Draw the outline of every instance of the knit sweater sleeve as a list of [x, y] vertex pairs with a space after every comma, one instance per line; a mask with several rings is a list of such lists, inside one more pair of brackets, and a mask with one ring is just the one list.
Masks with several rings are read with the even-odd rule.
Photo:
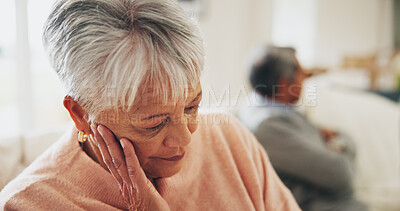
[[10, 199], [5, 202], [3, 209], [6, 210], [84, 210], [84, 209], [71, 202], [66, 196], [61, 194], [55, 189], [45, 183], [34, 183], [23, 190], [13, 195]]
[[120, 210], [116, 208], [86, 195], [79, 191], [78, 189], [71, 186], [68, 181], [62, 181], [55, 178], [44, 180], [42, 180], [25, 187], [24, 189], [8, 196], [11, 196], [4, 202], [3, 209], [6, 210], [111, 210]]

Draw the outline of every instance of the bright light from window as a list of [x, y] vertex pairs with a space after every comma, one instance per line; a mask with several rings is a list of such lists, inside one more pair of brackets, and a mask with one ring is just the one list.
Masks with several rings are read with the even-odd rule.
[[33, 125], [32, 129], [37, 129], [48, 128], [58, 123], [69, 119], [65, 110], [62, 105], [63, 94], [59, 80], [55, 72], [51, 67], [43, 48], [42, 41], [42, 34], [43, 26], [49, 14], [54, 1], [55, 0], [41, 0], [39, 5], [37, 0], [28, 0], [28, 15], [29, 39], [31, 54], [31, 63], [33, 94]]
[[18, 122], [17, 94], [16, 59], [15, 51], [16, 45], [16, 29], [15, 25], [16, 21], [15, 16], [15, 5], [13, 0], [0, 0], [0, 24], [1, 28], [0, 39], [0, 129], [0, 136], [8, 136], [17, 132]]
[[[42, 32], [44, 23], [51, 10], [54, 0], [22, 0], [18, 1], [14, 0], [0, 0], [0, 24], [2, 31], [0, 34], [0, 126], [0, 138], [17, 135], [21, 135], [32, 130], [50, 128], [68, 120], [67, 112], [63, 109], [62, 102], [63, 97], [60, 83], [55, 73], [52, 69], [46, 56], [42, 44]], [[28, 43], [23, 39], [27, 37]]]

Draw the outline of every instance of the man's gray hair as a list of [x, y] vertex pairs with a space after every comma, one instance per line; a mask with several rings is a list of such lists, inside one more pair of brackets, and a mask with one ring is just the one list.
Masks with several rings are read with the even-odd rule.
[[55, 5], [44, 27], [43, 40], [45, 48], [67, 94], [79, 102], [89, 113], [89, 119], [96, 117], [101, 111], [107, 108], [119, 108], [129, 109], [134, 105], [141, 102], [142, 90], [152, 89], [151, 96], [156, 96], [161, 100], [177, 101], [180, 97], [187, 97], [188, 89], [195, 87], [199, 81], [204, 64], [204, 55], [203, 42], [196, 22], [187, 16], [176, 0], [59, 0]]
[[262, 46], [252, 51], [254, 52], [251, 59], [250, 76], [250, 82], [254, 90], [264, 96], [271, 97], [276, 94], [276, 89], [278, 84], [281, 79], [293, 80], [297, 71], [299, 67], [295, 55], [295, 49], [290, 47]]

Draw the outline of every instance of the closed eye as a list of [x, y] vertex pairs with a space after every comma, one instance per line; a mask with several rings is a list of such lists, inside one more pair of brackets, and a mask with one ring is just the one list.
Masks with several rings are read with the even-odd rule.
[[169, 118], [166, 118], [166, 119], [162, 121], [159, 125], [149, 128], [145, 128], [147, 129], [145, 130], [154, 131], [158, 130], [162, 128], [169, 122]]
[[185, 107], [185, 112], [188, 113], [196, 113], [198, 111], [199, 105], [195, 105], [197, 106], [193, 106], [186, 108]]

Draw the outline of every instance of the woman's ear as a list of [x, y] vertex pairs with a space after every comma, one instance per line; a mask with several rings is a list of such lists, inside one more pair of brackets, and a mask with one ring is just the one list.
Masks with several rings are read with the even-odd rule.
[[80, 104], [71, 97], [70, 96], [66, 96], [63, 101], [64, 106], [68, 111], [78, 130], [83, 132], [86, 134], [90, 134], [91, 132], [90, 125], [87, 120], [88, 115], [84, 110]]

